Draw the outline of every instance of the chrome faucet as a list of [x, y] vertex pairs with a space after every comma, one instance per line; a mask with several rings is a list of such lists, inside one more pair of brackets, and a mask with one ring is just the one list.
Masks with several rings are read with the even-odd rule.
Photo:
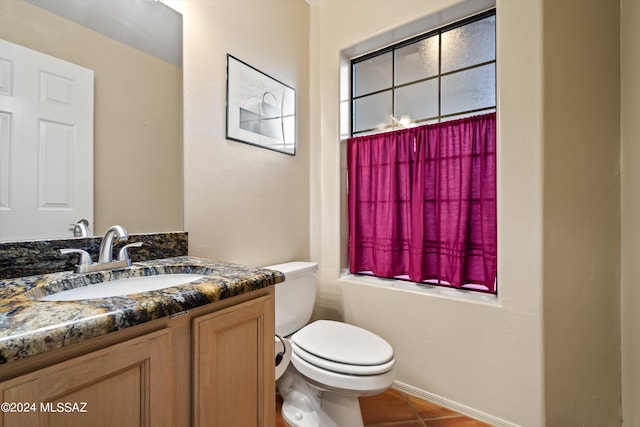
[[123, 227], [118, 225], [114, 225], [106, 231], [101, 243], [99, 251], [98, 263], [105, 263], [113, 261], [113, 243], [114, 237], [117, 237], [119, 241], [124, 241], [128, 239], [128, 233]]
[[80, 219], [77, 223], [73, 224], [71, 224], [74, 237], [88, 237], [88, 228], [89, 224], [88, 220], [84, 219]]
[[119, 268], [123, 268], [131, 266], [131, 261], [128, 254], [128, 248], [142, 246], [141, 242], [129, 244], [123, 247], [119, 252], [117, 261], [113, 261], [113, 249], [114, 237], [120, 241], [124, 241], [128, 239], [128, 233], [122, 226], [114, 225], [107, 230], [102, 240], [99, 250], [98, 261], [93, 263], [91, 257], [87, 251], [80, 249], [60, 249], [61, 254], [80, 253], [80, 258], [79, 262], [75, 267], [75, 273], [84, 273]]

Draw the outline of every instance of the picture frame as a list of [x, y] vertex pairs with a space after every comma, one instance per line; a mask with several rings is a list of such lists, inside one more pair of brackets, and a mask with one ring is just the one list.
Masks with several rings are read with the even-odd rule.
[[226, 111], [226, 138], [232, 140], [291, 155], [296, 155], [296, 98], [295, 89], [277, 80], [254, 67], [227, 53], [227, 88]]

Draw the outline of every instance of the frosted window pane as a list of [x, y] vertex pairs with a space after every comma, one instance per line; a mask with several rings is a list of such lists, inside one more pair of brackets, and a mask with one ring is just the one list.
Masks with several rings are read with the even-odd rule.
[[489, 61], [495, 60], [495, 15], [464, 26], [453, 29], [442, 34], [442, 72], [444, 73], [465, 67]]
[[481, 111], [477, 111], [469, 113], [466, 113], [454, 116], [450, 116], [446, 118], [446, 121], [456, 120], [457, 119], [475, 116], [478, 115], [488, 114], [489, 113], [494, 112], [497, 110], [494, 108], [489, 108], [489, 109]]
[[354, 101], [354, 132], [358, 132], [363, 130], [370, 129], [390, 124], [390, 116], [392, 112], [391, 90], [380, 93], [360, 98]]
[[484, 66], [441, 77], [442, 114], [445, 115], [475, 109], [486, 108], [495, 106], [495, 64], [489, 64]]
[[426, 39], [406, 46], [396, 50], [396, 84], [399, 85], [434, 76], [438, 73], [438, 35]]
[[438, 115], [438, 83], [437, 79], [432, 79], [423, 82], [407, 86], [397, 89], [395, 94], [396, 108], [395, 116], [398, 120], [404, 116], [408, 116], [413, 120], [418, 120], [436, 116]]
[[354, 93], [356, 97], [362, 95], [384, 89], [390, 88], [392, 84], [392, 53], [390, 52], [355, 64], [354, 69]]

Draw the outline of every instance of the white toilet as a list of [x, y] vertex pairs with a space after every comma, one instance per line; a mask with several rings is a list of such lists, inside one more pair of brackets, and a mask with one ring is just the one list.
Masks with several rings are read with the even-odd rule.
[[389, 388], [395, 378], [393, 349], [384, 339], [362, 328], [335, 321], [319, 320], [307, 325], [312, 313], [316, 292], [316, 278], [317, 264], [308, 262], [290, 262], [264, 267], [269, 269], [278, 270], [285, 274], [285, 281], [276, 285], [275, 290], [276, 345], [276, 375], [278, 390], [283, 399], [282, 414], [286, 422], [293, 427], [363, 427], [358, 397], [380, 393]]

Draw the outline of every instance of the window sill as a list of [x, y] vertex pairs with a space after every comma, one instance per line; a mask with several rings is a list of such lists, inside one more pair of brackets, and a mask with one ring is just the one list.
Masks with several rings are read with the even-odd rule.
[[389, 288], [401, 291], [406, 291], [426, 295], [462, 301], [484, 304], [494, 306], [500, 306], [497, 295], [453, 288], [423, 284], [400, 280], [383, 278], [372, 276], [353, 274], [345, 269], [342, 272], [338, 280], [341, 282], [355, 283], [385, 288]]

